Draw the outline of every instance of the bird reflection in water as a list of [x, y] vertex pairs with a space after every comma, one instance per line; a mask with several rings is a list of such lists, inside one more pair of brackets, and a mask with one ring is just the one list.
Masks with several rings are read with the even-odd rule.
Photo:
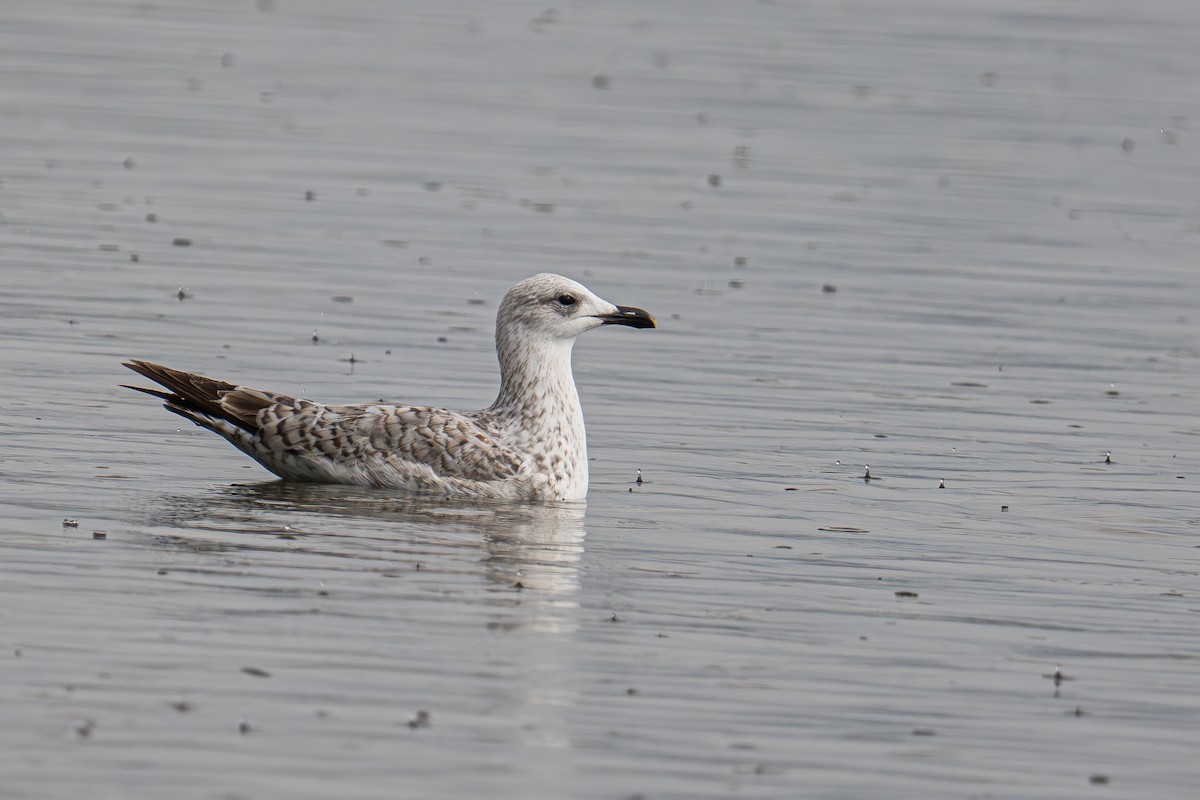
[[[462, 572], [463, 560], [453, 556], [466, 548], [482, 549], [480, 564], [493, 589], [562, 597], [576, 593], [579, 583], [578, 568], [583, 552], [585, 506], [581, 503], [546, 505], [468, 503], [415, 496], [400, 496], [384, 490], [278, 482], [225, 486], [216, 493], [162, 498], [152, 517], [155, 524], [181, 531], [157, 537], [161, 543], [200, 552], [285, 550], [374, 561], [411, 562], [415, 569]], [[242, 534], [217, 538], [206, 533]]]

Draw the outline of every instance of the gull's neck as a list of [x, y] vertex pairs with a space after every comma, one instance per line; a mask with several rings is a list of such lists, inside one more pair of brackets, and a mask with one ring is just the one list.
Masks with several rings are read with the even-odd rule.
[[497, 331], [497, 350], [501, 374], [501, 387], [496, 400], [488, 410], [506, 443], [528, 456], [535, 472], [542, 472], [551, 480], [553, 493], [567, 500], [582, 499], [586, 493], [588, 477], [584, 420], [571, 366], [571, 354], [575, 339], [537, 339], [509, 331]]

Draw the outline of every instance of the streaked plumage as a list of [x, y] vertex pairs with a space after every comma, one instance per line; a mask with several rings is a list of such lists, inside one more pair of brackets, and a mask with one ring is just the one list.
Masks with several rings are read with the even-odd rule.
[[279, 477], [289, 480], [396, 488], [404, 491], [486, 499], [550, 501], [583, 499], [587, 493], [588, 475], [584, 422], [570, 364], [572, 346], [579, 333], [608, 323], [648, 329], [656, 326], [653, 317], [641, 309], [614, 306], [576, 282], [557, 275], [539, 274], [520, 282], [507, 293], [497, 314], [496, 339], [502, 386], [494, 404], [479, 411], [460, 412], [446, 409], [382, 404], [331, 405], [251, 388], [137, 360], [124, 364], [168, 390], [130, 387], [163, 399], [165, 408], [219, 434]]

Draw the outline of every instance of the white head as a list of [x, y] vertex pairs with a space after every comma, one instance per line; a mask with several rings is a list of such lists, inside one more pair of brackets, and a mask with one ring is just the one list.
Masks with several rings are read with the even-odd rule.
[[525, 279], [512, 288], [502, 300], [497, 317], [496, 344], [501, 370], [501, 391], [495, 406], [520, 404], [552, 394], [576, 398], [570, 363], [570, 353], [576, 339], [581, 333], [603, 325], [624, 325], [637, 328], [655, 328], [657, 323], [650, 314], [638, 308], [617, 306], [599, 297], [577, 282], [555, 274], [544, 273]]
[[511, 337], [524, 340], [526, 344], [557, 341], [568, 345], [583, 332], [604, 325], [624, 325], [637, 328], [655, 328], [657, 323], [650, 314], [639, 308], [617, 306], [597, 296], [580, 283], [555, 274], [543, 273], [525, 279], [510, 289], [501, 302], [497, 319], [497, 342]]

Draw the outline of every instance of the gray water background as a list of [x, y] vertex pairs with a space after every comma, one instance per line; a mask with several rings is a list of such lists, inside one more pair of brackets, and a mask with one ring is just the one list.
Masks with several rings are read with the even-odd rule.
[[[0, 30], [0, 777], [4, 798], [879, 798], [1194, 798], [1200, 784], [1199, 580], [1200, 290], [1200, 8], [1191, 2], [511, 2], [110, 2], [6, 0]], [[471, 408], [489, 404], [497, 384], [491, 334], [497, 299], [517, 279], [547, 269], [579, 278], [609, 300], [651, 309], [660, 331], [602, 330], [582, 338], [574, 361], [590, 430], [593, 482], [586, 510], [428, 506], [372, 491], [282, 486], [231, 448], [116, 384], [136, 378], [118, 365], [132, 356], [326, 401], [394, 400]]]

